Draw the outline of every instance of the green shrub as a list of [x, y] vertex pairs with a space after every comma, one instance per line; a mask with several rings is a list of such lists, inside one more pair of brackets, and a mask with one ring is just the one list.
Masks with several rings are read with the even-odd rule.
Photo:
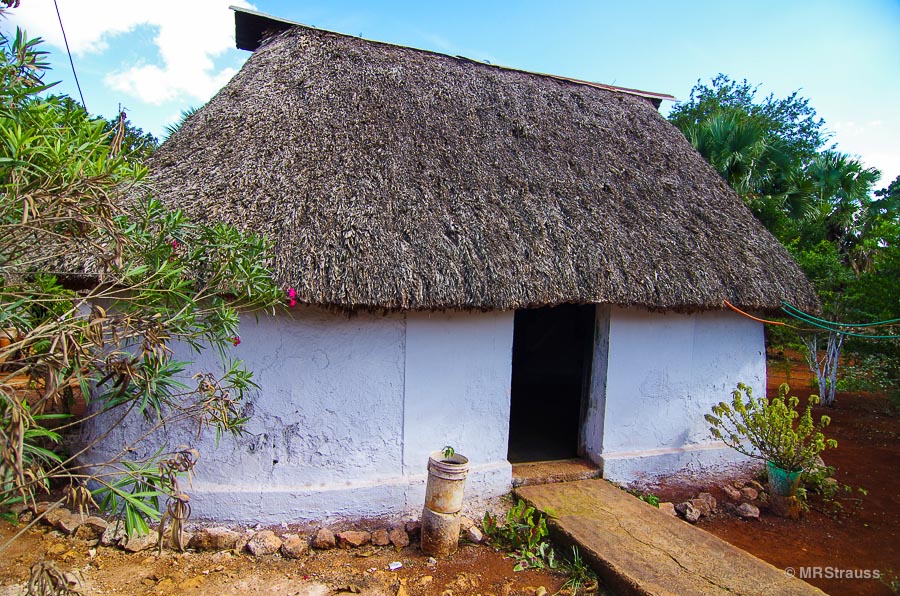
[[900, 576], [894, 575], [893, 570], [889, 570], [881, 574], [879, 581], [889, 588], [894, 595], [900, 595]]
[[782, 469], [790, 471], [807, 470], [813, 466], [817, 457], [827, 448], [836, 448], [837, 441], [825, 438], [822, 431], [830, 422], [830, 417], [823, 415], [818, 422], [814, 421], [810, 408], [818, 400], [817, 396], [811, 396], [806, 408], [801, 415], [797, 409], [800, 400], [795, 396], [788, 397], [789, 388], [787, 384], [782, 384], [777, 397], [769, 400], [764, 397], [753, 398], [751, 388], [741, 383], [732, 393], [732, 403], [721, 402], [712, 408], [712, 413], [705, 416], [713, 436], [744, 455], [770, 462]]
[[900, 366], [895, 358], [887, 354], [881, 353], [873, 353], [859, 356], [852, 364], [845, 365], [837, 382], [837, 388], [841, 391], [858, 391], [886, 393], [892, 408], [896, 410], [900, 408]]
[[506, 514], [505, 525], [487, 511], [481, 524], [485, 535], [494, 546], [509, 551], [512, 558], [516, 560], [514, 571], [522, 571], [528, 569], [558, 569], [568, 576], [560, 593], [565, 590], [572, 595], [592, 593], [597, 590], [597, 580], [594, 571], [583, 561], [576, 546], [572, 547], [571, 561], [559, 556], [548, 539], [549, 535], [546, 517], [520, 499]]
[[545, 516], [521, 500], [507, 512], [505, 524], [499, 523], [496, 517], [486, 511], [482, 523], [482, 529], [492, 544], [510, 552], [513, 558], [517, 560], [514, 570], [519, 571], [526, 569], [541, 569], [547, 567], [554, 569], [558, 567], [557, 557], [548, 540], [549, 533]]
[[855, 488], [849, 485], [837, 481], [834, 476], [835, 470], [834, 466], [816, 465], [802, 473], [801, 486], [797, 493], [804, 511], [810, 509], [809, 495], [817, 495], [824, 506], [821, 510], [827, 514], [837, 514], [845, 510], [841, 500], [853, 502], [852, 512], [861, 505], [861, 497], [869, 494], [866, 489], [859, 487]]
[[[284, 289], [275, 286], [270, 268], [271, 246], [264, 238], [220, 224], [192, 224], [181, 211], [169, 209], [149, 194], [141, 155], [151, 148], [148, 139], [127, 144], [124, 116], [113, 129], [68, 97], [48, 95], [42, 77], [47, 65], [39, 42], [18, 31], [13, 38], [0, 33], [0, 289], [0, 483], [0, 511], [17, 501], [33, 501], [54, 482], [68, 488], [69, 505], [96, 500], [107, 512], [123, 514], [128, 532], [146, 532], [148, 522], [160, 518], [165, 501], [181, 498], [173, 482], [160, 482], [160, 465], [174, 454], [161, 453], [134, 462], [136, 443], [153, 434], [166, 432], [166, 423], [178, 419], [204, 429], [240, 434], [246, 421], [242, 399], [254, 386], [250, 374], [229, 350], [238, 343], [239, 311], [274, 308], [284, 302]], [[120, 422], [129, 411], [142, 414], [153, 425], [150, 431], [126, 445], [108, 465], [93, 471], [77, 466], [77, 454], [66, 453], [61, 438], [91, 414], [79, 414], [63, 422], [67, 404], [74, 403], [77, 391], [96, 412], [116, 410]], [[186, 380], [182, 374], [190, 363], [175, 360], [172, 344], [216, 352], [219, 362]]]
[[643, 495], [639, 495], [639, 499], [659, 509], [659, 504], [660, 502], [659, 497], [653, 494], [645, 494]]

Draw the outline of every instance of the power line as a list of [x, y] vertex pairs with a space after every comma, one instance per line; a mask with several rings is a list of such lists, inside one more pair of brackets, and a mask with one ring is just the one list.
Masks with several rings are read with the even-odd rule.
[[896, 326], [898, 319], [892, 319], [873, 323], [847, 324], [833, 322], [818, 318], [795, 307], [784, 301], [782, 310], [788, 315], [814, 327], [825, 330], [839, 335], [871, 339], [900, 339], [900, 335], [873, 335], [862, 333], [848, 331], [847, 328], [860, 328], [877, 326], [892, 327]]
[[87, 110], [87, 107], [84, 98], [77, 75], [74, 63], [61, 17], [58, 7], [57, 0], [54, 0], [54, 4], [58, 18], [68, 56], [81, 101], [83, 107]]
[[765, 324], [788, 327], [800, 332], [814, 332], [820, 329], [829, 331], [838, 335], [871, 339], [900, 339], [900, 335], [873, 335], [848, 331], [847, 328], [860, 328], [880, 326], [891, 327], [897, 326], [900, 319], [893, 319], [871, 323], [847, 324], [833, 322], [818, 318], [797, 308], [782, 300], [782, 309], [784, 313], [809, 325], [814, 328], [803, 328], [783, 322], [758, 318], [737, 308], [727, 300], [722, 300], [725, 306], [741, 315], [758, 322]]
[[851, 328], [877, 327], [880, 326], [894, 326], [900, 323], [900, 318], [890, 319], [882, 321], [863, 323], [846, 323], [834, 322], [819, 318], [803, 311], [782, 300], [783, 309], [797, 313], [810, 320], [826, 325], [834, 327]]

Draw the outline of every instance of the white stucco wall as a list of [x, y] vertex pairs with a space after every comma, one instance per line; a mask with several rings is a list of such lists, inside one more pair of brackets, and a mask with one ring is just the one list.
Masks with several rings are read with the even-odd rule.
[[[194, 513], [198, 518], [268, 523], [416, 513], [423, 505], [428, 453], [449, 444], [470, 458], [471, 468], [466, 493], [469, 501], [505, 493], [511, 485], [511, 467], [507, 461], [514, 313], [411, 313], [343, 315], [303, 306], [292, 311], [295, 317], [242, 317], [241, 344], [231, 351], [246, 362], [260, 388], [247, 397], [248, 433], [238, 440], [226, 435], [216, 448], [213, 431], [206, 431], [198, 441], [194, 428], [172, 426], [134, 453], [148, 455], [165, 442], [172, 449], [185, 443], [202, 451], [190, 492]], [[582, 454], [603, 466], [605, 476], [623, 483], [686, 468], [701, 468], [734, 460], [734, 453], [709, 439], [703, 415], [742, 381], [761, 393], [765, 383], [763, 326], [733, 313], [658, 314], [632, 309], [597, 306], [590, 395], [580, 438]], [[83, 459], [89, 462], [103, 462], [149, 427], [143, 419], [132, 416]], [[101, 435], [112, 425], [101, 416], [87, 425], [84, 440]], [[198, 356], [184, 352], [175, 356], [197, 360], [198, 368], [216, 369], [214, 353]]]
[[605, 414], [609, 352], [610, 306], [598, 305], [596, 308], [590, 382], [587, 407], [583, 409], [584, 413], [584, 418], [581, 422], [579, 442], [579, 455], [590, 459], [596, 463], [600, 464], [603, 447], [603, 437], [605, 426]]
[[448, 444], [469, 458], [470, 466], [467, 493], [484, 497], [508, 493], [511, 483], [511, 467], [506, 458], [508, 445], [514, 312], [488, 312], [484, 313], [410, 313], [407, 318], [403, 462], [404, 473], [422, 476], [410, 496], [411, 504], [424, 502], [423, 464], [427, 462], [429, 453]]
[[[413, 512], [422, 507], [428, 453], [449, 443], [471, 458], [472, 468], [467, 494], [488, 497], [508, 491], [512, 474], [505, 458], [508, 423], [513, 314], [366, 314], [344, 315], [302, 306], [292, 311], [295, 317], [242, 317], [241, 344], [232, 350], [234, 357], [244, 360], [260, 389], [247, 397], [248, 433], [239, 439], [224, 435], [216, 448], [214, 432], [206, 431], [198, 441], [195, 429], [172, 424], [155, 440], [143, 443], [134, 455], [149, 455], [165, 441], [170, 449], [186, 443], [202, 453], [189, 491], [195, 517], [269, 523], [341, 517], [361, 517]], [[147, 422], [134, 415], [84, 458], [88, 462], [102, 462], [148, 428]], [[176, 358], [196, 360], [196, 369], [220, 369], [215, 353], [190, 354], [177, 348]], [[108, 429], [109, 420], [101, 416], [86, 427], [84, 442]]]
[[[584, 448], [587, 456], [603, 466], [605, 478], [626, 482], [683, 469], [722, 465], [740, 459], [735, 453], [709, 437], [708, 427], [703, 417], [714, 404], [727, 399], [739, 381], [750, 385], [756, 394], [763, 394], [766, 379], [763, 325], [731, 312], [708, 312], [692, 314], [651, 313], [635, 309], [599, 307], [598, 311], [593, 384], [587, 424], [594, 425], [586, 435]], [[608, 336], [604, 337], [604, 327], [608, 327]]]

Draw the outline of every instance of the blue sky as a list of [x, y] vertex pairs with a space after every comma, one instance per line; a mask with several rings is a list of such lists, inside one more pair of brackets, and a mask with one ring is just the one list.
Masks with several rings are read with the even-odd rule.
[[[698, 78], [707, 81], [718, 72], [761, 85], [761, 93], [782, 96], [799, 89], [823, 118], [840, 150], [859, 156], [865, 164], [883, 170], [882, 186], [900, 174], [900, 5], [899, 0], [722, 2], [612, 1], [428, 2], [385, 2], [344, 0], [297, 2], [278, 0], [189, 0], [179, 3], [109, 0], [58, 0], [87, 106], [92, 112], [112, 116], [122, 104], [135, 124], [158, 135], [184, 108], [201, 105], [237, 71], [249, 54], [233, 48], [233, 18], [228, 4], [238, 4], [321, 28], [531, 70], [671, 94], [686, 99]], [[77, 97], [52, 0], [24, 0], [0, 25], [6, 33], [18, 25], [48, 40], [54, 69], [49, 78], [62, 81], [59, 90]]]

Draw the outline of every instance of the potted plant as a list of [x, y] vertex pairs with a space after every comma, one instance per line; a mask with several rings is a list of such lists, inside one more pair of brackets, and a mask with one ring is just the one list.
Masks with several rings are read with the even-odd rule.
[[815, 465], [818, 457], [827, 448], [836, 448], [837, 442], [832, 439], [826, 439], [822, 431], [830, 424], [830, 417], [824, 415], [816, 422], [812, 416], [811, 407], [818, 402], [818, 396], [812, 395], [802, 415], [797, 409], [800, 400], [794, 396], [788, 397], [789, 386], [783, 383], [779, 389], [778, 396], [769, 400], [764, 397], [754, 398], [751, 388], [741, 383], [732, 393], [732, 403], [722, 402], [712, 407], [712, 413], [705, 416], [713, 436], [740, 453], [766, 462], [770, 490], [777, 496], [792, 497], [797, 494], [802, 473]]

